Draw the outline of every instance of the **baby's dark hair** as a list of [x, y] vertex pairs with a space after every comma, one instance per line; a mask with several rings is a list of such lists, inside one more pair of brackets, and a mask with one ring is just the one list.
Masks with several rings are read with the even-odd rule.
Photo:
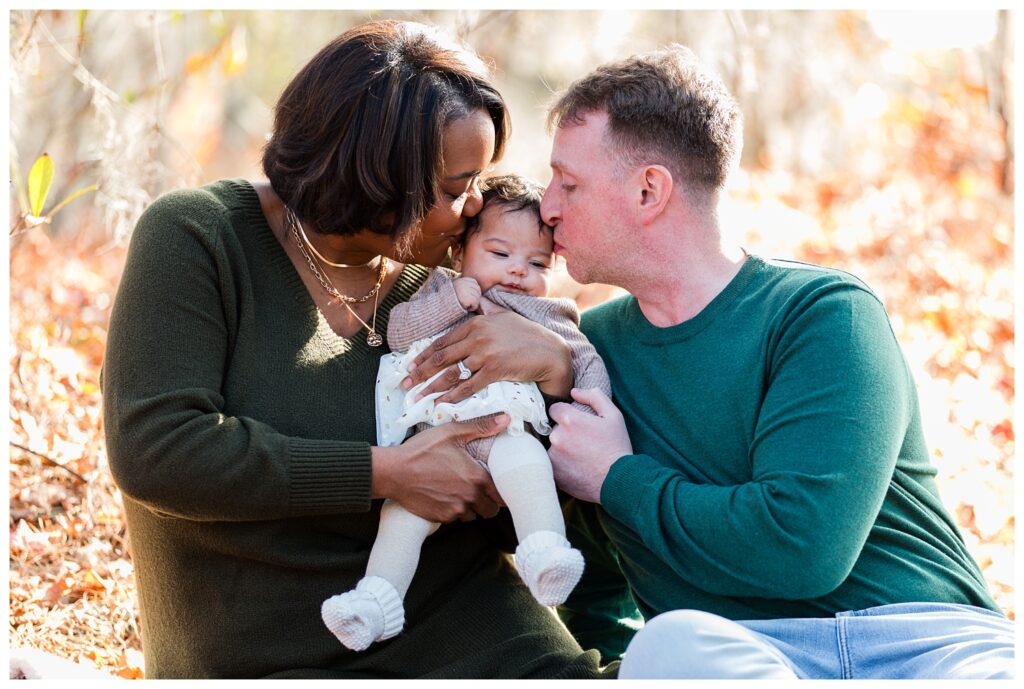
[[[516, 174], [506, 174], [481, 180], [481, 190], [484, 210], [491, 204], [499, 204], [504, 212], [514, 212], [524, 210], [532, 211], [536, 216], [539, 232], [553, 232], [553, 227], [543, 222], [540, 210], [544, 187], [531, 179]], [[466, 230], [462, 238], [463, 244], [471, 236], [480, 230], [480, 218], [484, 215], [483, 210], [466, 221]]]

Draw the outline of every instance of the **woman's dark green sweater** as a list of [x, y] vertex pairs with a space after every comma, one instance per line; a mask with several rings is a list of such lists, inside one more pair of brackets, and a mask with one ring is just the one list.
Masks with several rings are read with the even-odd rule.
[[[322, 624], [319, 611], [324, 598], [353, 587], [364, 572], [379, 520], [380, 500], [371, 500], [370, 443], [375, 440], [374, 385], [379, 358], [388, 348], [369, 348], [361, 336], [345, 339], [332, 332], [264, 218], [253, 186], [236, 179], [169, 194], [154, 202], [138, 223], [112, 313], [103, 377], [106, 436], [111, 470], [123, 494], [140, 601], [147, 677], [434, 677], [598, 677], [597, 652], [584, 653], [550, 612], [536, 604], [495, 542], [493, 525], [481, 521], [448, 525], [428, 539], [406, 601], [407, 627], [401, 635], [358, 654], [345, 649]], [[427, 269], [409, 265], [381, 303], [377, 327], [386, 331], [389, 309], [408, 298], [426, 278]]]

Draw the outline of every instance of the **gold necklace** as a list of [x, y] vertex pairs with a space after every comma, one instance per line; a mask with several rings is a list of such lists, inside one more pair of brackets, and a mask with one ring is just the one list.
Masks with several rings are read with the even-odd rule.
[[303, 241], [310, 251], [324, 264], [331, 267], [347, 269], [350, 268], [368, 268], [373, 259], [363, 264], [348, 264], [332, 262], [319, 252], [304, 231], [304, 229], [300, 222], [296, 222], [296, 225]]
[[383, 338], [380, 334], [376, 332], [375, 328], [377, 312], [377, 295], [374, 296], [374, 307], [373, 314], [370, 325], [360, 318], [348, 303], [342, 302], [349, 311], [368, 331], [366, 341], [369, 346], [374, 347], [380, 346], [383, 342]]
[[[379, 292], [387, 272], [388, 258], [381, 256], [381, 265], [377, 282], [371, 292], [360, 299], [350, 297], [339, 292], [330, 280], [325, 271], [321, 271], [318, 263], [307, 251], [299, 235], [301, 228], [301, 223], [292, 211], [286, 207], [286, 212], [291, 228], [292, 234], [309, 267], [326, 291], [341, 302], [355, 319], [368, 330], [366, 341], [369, 346], [374, 347], [380, 346], [383, 342], [383, 337], [375, 330], [378, 306]], [[356, 313], [350, 304], [366, 302], [371, 296], [375, 299], [372, 318], [369, 324]]]
[[321, 270], [319, 264], [308, 251], [299, 233], [301, 229], [301, 223], [292, 210], [285, 207], [286, 214], [292, 234], [307, 264], [322, 286], [328, 293], [346, 304], [363, 303], [376, 295], [381, 287], [387, 274], [388, 264], [388, 259], [382, 255], [376, 284], [365, 296], [358, 298], [349, 296], [341, 293], [334, 286], [325, 272]]

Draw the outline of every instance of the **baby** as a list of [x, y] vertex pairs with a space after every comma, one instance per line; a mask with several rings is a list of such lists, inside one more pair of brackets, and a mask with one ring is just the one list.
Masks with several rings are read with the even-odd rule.
[[[459, 403], [435, 403], [441, 392], [415, 398], [436, 376], [405, 392], [400, 386], [414, 357], [434, 340], [481, 310], [484, 299], [489, 311], [510, 309], [560, 334], [571, 348], [576, 388], [597, 387], [610, 396], [610, 383], [602, 360], [578, 328], [579, 313], [573, 300], [548, 298], [554, 258], [552, 228], [540, 221], [541, 186], [512, 174], [485, 180], [483, 210], [468, 227], [461, 246], [454, 248], [452, 264], [461, 276], [442, 268], [435, 269], [410, 301], [395, 306], [389, 315], [388, 342], [393, 352], [381, 358], [376, 390], [378, 445], [400, 445], [412, 428], [470, 419], [501, 412], [510, 415], [509, 426], [495, 437], [471, 441], [466, 450], [488, 469], [497, 489], [510, 511], [519, 543], [515, 556], [516, 567], [535, 598], [545, 606], [562, 604], [580, 579], [584, 565], [583, 557], [568, 543], [549, 458], [541, 442], [526, 430], [527, 421], [535, 433], [547, 435], [551, 430], [541, 393], [534, 382], [496, 382]], [[365, 576], [353, 590], [327, 599], [322, 606], [323, 621], [345, 646], [356, 651], [399, 634], [404, 624], [404, 598], [416, 568], [422, 543], [439, 526], [410, 513], [394, 501], [386, 500]], [[460, 361], [460, 369], [467, 378], [469, 372]], [[573, 403], [592, 414], [589, 406]]]

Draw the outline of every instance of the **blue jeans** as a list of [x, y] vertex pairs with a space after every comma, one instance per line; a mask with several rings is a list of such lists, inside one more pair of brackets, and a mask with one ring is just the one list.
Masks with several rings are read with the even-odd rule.
[[834, 618], [799, 618], [735, 622], [701, 611], [679, 610], [653, 617], [629, 644], [620, 669], [619, 678], [911, 679], [909, 678], [1010, 679], [1014, 677], [1014, 623], [998, 613], [967, 605], [930, 603], [901, 603], [836, 614]]

